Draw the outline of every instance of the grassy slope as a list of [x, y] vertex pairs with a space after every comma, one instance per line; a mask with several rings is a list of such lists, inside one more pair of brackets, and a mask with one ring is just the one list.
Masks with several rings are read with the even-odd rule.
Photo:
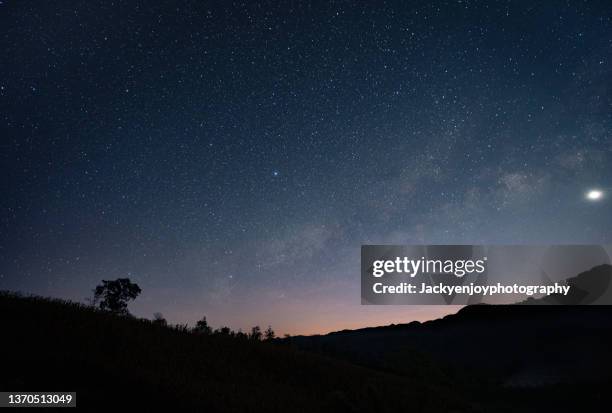
[[0, 314], [6, 358], [0, 376], [0, 389], [12, 391], [77, 391], [79, 407], [139, 406], [178, 407], [204, 411], [397, 411], [465, 411], [465, 407], [448, 388], [433, 388], [421, 382], [373, 370], [272, 343], [255, 343], [224, 337], [204, 337], [153, 325], [146, 320], [116, 317], [78, 304], [34, 297], [22, 297], [0, 292]]

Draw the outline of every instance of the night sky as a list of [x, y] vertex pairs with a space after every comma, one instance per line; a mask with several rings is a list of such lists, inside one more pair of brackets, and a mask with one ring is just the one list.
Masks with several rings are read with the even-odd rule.
[[205, 314], [213, 326], [228, 325], [235, 329], [270, 324], [280, 333], [309, 333], [426, 319], [454, 311], [454, 307], [360, 306], [359, 251], [362, 243], [609, 243], [612, 239], [611, 190], [612, 170], [612, 6], [611, 2], [507, 2], [486, 1], [351, 3], [148, 1], [108, 1], [56, 2], [0, 0], [0, 288], [83, 301], [100, 280], [130, 277], [144, 292], [129, 308], [139, 317], [161, 312], [172, 322], [193, 322]]

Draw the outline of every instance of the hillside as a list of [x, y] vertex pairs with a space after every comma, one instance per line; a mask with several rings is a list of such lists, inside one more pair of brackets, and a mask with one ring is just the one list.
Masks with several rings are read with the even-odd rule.
[[[259, 342], [219, 335], [202, 336], [191, 333], [188, 329], [165, 327], [147, 320], [116, 316], [83, 305], [57, 300], [0, 293], [0, 318], [6, 357], [0, 375], [0, 389], [16, 391], [77, 391], [77, 404], [90, 410], [108, 410], [121, 406], [142, 410], [158, 407], [176, 410], [239, 412], [250, 411], [310, 412], [315, 411], [353, 412], [480, 412], [599, 411], [612, 381], [612, 306], [499, 306], [479, 305], [466, 307], [457, 313], [438, 320], [337, 332], [321, 336], [301, 336], [269, 342]], [[572, 279], [584, 286], [609, 274], [612, 267], [596, 267]]]
[[3, 360], [0, 388], [13, 391], [76, 391], [78, 407], [103, 410], [120, 406], [149, 410], [154, 407], [206, 411], [282, 411], [286, 412], [339, 411], [467, 411], [467, 405], [448, 386], [444, 387], [358, 366], [321, 355], [311, 354], [281, 344], [254, 342], [219, 336], [198, 336], [185, 331], [154, 325], [148, 320], [114, 316], [75, 303], [0, 293], [0, 319], [3, 331], [4, 354], [11, 355]]
[[[540, 409], [560, 411], [584, 410], [590, 405], [596, 412], [598, 398], [605, 396], [612, 380], [612, 306], [576, 306], [546, 305], [550, 300], [531, 300], [534, 305], [506, 305], [502, 306], [478, 305], [465, 307], [457, 313], [432, 321], [341, 331], [319, 336], [301, 336], [290, 338], [291, 343], [298, 348], [331, 356], [369, 367], [416, 379], [430, 380], [434, 377], [443, 382], [460, 383], [462, 393], [467, 399], [513, 407], [519, 406], [521, 411], [536, 411]], [[589, 294], [589, 286], [609, 285], [612, 267], [603, 264], [567, 280], [582, 287], [582, 293]]]

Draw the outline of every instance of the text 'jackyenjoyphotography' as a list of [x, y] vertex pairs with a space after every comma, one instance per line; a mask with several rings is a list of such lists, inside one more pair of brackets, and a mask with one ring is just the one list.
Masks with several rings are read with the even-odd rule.
[[470, 296], [477, 295], [518, 294], [525, 295], [530, 297], [539, 294], [544, 295], [561, 294], [567, 297], [571, 286], [557, 283], [553, 285], [502, 285], [500, 282], [495, 285], [474, 285], [474, 282], [467, 285], [455, 286], [445, 285], [441, 282], [436, 285], [430, 285], [423, 283], [416, 285], [409, 283], [403, 282], [396, 285], [385, 285], [381, 283], [374, 283], [373, 288], [374, 294], [444, 294], [450, 296], [456, 294], [465, 294]]
[[609, 245], [434, 245], [363, 245], [361, 252], [361, 292], [362, 304], [456, 304], [460, 305], [481, 303], [494, 304], [612, 304], [609, 277], [602, 273], [610, 268], [610, 256], [612, 249]]

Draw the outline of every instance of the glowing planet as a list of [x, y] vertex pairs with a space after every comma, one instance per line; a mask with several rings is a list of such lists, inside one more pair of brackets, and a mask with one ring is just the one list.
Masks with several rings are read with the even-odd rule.
[[591, 201], [596, 201], [600, 200], [603, 196], [603, 191], [596, 189], [590, 189], [586, 194], [586, 198]]

